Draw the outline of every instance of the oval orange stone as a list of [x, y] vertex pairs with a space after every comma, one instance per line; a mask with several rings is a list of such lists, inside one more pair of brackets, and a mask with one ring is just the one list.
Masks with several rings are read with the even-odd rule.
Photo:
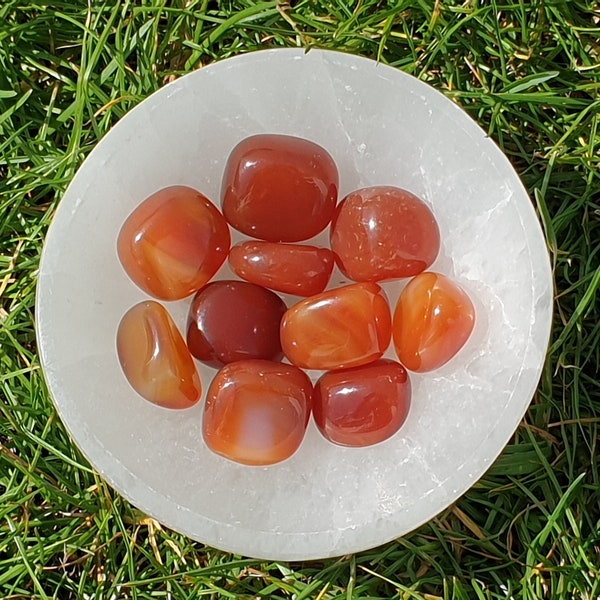
[[133, 306], [123, 317], [117, 330], [117, 351], [120, 364], [127, 379], [136, 392], [150, 402], [167, 408], [180, 409], [191, 407], [200, 399], [202, 389], [201, 382], [195, 363], [180, 332], [167, 311], [161, 304], [153, 301], [146, 301]]
[[248, 241], [232, 247], [229, 256], [229, 263], [238, 276], [251, 282], [280, 292], [302, 296], [308, 296], [322, 292], [328, 284], [334, 265], [334, 255], [330, 249], [298, 244], [289, 244], [259, 241]]
[[244, 139], [233, 149], [226, 164], [222, 187], [222, 206], [224, 215], [233, 227], [252, 237], [274, 242], [294, 242], [309, 239], [324, 229], [330, 222], [336, 205], [339, 181], [337, 168], [330, 154], [318, 144], [305, 139], [287, 135], [273, 134], [259, 134]]
[[459, 285], [444, 275], [432, 272], [425, 272], [412, 279], [404, 289], [399, 299], [394, 313], [393, 326], [393, 335], [395, 348], [400, 361], [410, 370], [420, 372], [430, 371], [439, 368], [447, 362], [463, 347], [473, 330], [475, 321], [475, 309], [469, 297]]
[[192, 188], [184, 186], [171, 186], [157, 192], [146, 199], [131, 213], [121, 228], [117, 243], [118, 256], [127, 274], [143, 290], [154, 297], [164, 300], [179, 300], [194, 293], [211, 279], [226, 259], [231, 243], [230, 231], [226, 220], [214, 204], [205, 196]]
[[391, 186], [375, 186], [357, 190], [347, 195], [337, 207], [331, 226], [331, 247], [336, 257], [336, 261], [341, 271], [354, 281], [379, 281], [402, 278], [416, 275], [430, 266], [438, 255], [440, 244], [440, 232], [432, 211], [422, 200], [407, 190]]
[[282, 348], [289, 361], [302, 368], [330, 370], [363, 365], [381, 357], [389, 345], [391, 337], [391, 315], [387, 299], [381, 287], [374, 283], [357, 283], [324, 292], [301, 301], [289, 309], [284, 315], [281, 326], [281, 338]]
[[228, 364], [217, 374], [208, 391], [205, 406], [203, 422], [203, 437], [211, 450], [235, 462], [250, 465], [271, 465], [289, 458], [299, 447], [304, 437], [310, 414], [313, 388], [310, 380], [304, 372], [294, 366], [262, 360], [245, 360]]

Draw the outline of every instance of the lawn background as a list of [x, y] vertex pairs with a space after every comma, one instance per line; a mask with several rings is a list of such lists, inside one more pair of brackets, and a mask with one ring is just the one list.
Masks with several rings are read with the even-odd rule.
[[[303, 0], [296, 2], [205, 1], [35, 2], [4, 0], [0, 5], [0, 598], [283, 598], [288, 599], [587, 598], [600, 598], [600, 483], [598, 430], [600, 423], [600, 314], [597, 291], [600, 284], [600, 98], [600, 11], [596, 2], [584, 0], [345, 1]], [[408, 536], [370, 551], [331, 560], [292, 564], [246, 559], [209, 548], [162, 527], [131, 506], [102, 481], [69, 440], [49, 398], [36, 354], [34, 298], [40, 251], [55, 208], [74, 173], [100, 138], [131, 108], [172, 79], [217, 60], [263, 47], [323, 47], [375, 58], [420, 78], [466, 109], [504, 150], [523, 180], [543, 224], [555, 278], [555, 314], [551, 343], [540, 384], [527, 415], [505, 451], [482, 479], [452, 507]]]

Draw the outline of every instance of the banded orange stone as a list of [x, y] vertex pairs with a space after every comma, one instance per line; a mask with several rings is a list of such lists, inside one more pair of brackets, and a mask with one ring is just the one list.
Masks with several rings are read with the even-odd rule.
[[143, 201], [127, 218], [120, 231], [117, 242], [118, 256], [127, 274], [142, 290], [158, 299], [170, 301], [184, 298], [196, 292], [214, 276], [227, 257], [231, 242], [230, 232], [226, 220], [214, 204], [205, 196], [196, 190], [186, 186], [172, 186], [160, 190]]
[[123, 372], [134, 390], [147, 400], [164, 408], [181, 409], [192, 407], [200, 398], [202, 389], [201, 381], [194, 361], [179, 330], [167, 311], [160, 303], [153, 301], [144, 301], [134, 306], [125, 313], [119, 325], [117, 333], [117, 353]]

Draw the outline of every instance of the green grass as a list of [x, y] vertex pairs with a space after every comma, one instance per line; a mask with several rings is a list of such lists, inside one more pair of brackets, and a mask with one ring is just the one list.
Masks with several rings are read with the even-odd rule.
[[[208, 598], [363, 599], [600, 598], [600, 310], [597, 291], [600, 284], [600, 12], [594, 0], [446, 0], [249, 2], [245, 1], [147, 0], [111, 2], [68, 0], [47, 3], [3, 0], [0, 11], [0, 598]], [[374, 550], [336, 560], [290, 564], [245, 559], [209, 548], [162, 527], [128, 504], [98, 477], [70, 442], [47, 394], [36, 353], [34, 296], [40, 251], [52, 214], [75, 171], [96, 143], [126, 112], [166, 82], [210, 62], [262, 47], [326, 47], [379, 59], [427, 81], [466, 109], [505, 151], [525, 183], [545, 230], [555, 278], [555, 315], [551, 344], [539, 387], [524, 421], [500, 458], [474, 488], [441, 515], [409, 535]]]

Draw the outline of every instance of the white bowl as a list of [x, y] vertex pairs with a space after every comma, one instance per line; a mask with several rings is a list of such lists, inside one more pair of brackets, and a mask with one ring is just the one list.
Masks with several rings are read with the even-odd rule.
[[[529, 198], [505, 155], [463, 111], [431, 87], [395, 69], [366, 59], [329, 51], [290, 49], [255, 52], [207, 66], [164, 87], [125, 116], [95, 148], [78, 172], [62, 200], [48, 234], [41, 265], [37, 303], [38, 340], [45, 377], [60, 416], [78, 446], [101, 475], [134, 504], [163, 523], [204, 543], [245, 555], [282, 560], [322, 558], [365, 550], [407, 533], [449, 506], [487, 470], [515, 431], [536, 389], [547, 347], [551, 319], [552, 279], [544, 238]], [[367, 185], [397, 185], [418, 194], [432, 207], [441, 229], [442, 249], [433, 269], [452, 276], [469, 292], [477, 308], [477, 324], [471, 339], [456, 358], [434, 373], [413, 376], [413, 401], [409, 418], [399, 433], [387, 441], [365, 449], [342, 448], [325, 441], [311, 422], [303, 445], [292, 458], [276, 466], [256, 468], [234, 464], [210, 452], [201, 437], [202, 402], [186, 411], [169, 411], [150, 404], [134, 393], [122, 374], [115, 351], [115, 332], [125, 310], [146, 297], [126, 276], [116, 256], [115, 239], [124, 219], [146, 196], [170, 184], [184, 184], [197, 188], [218, 203], [222, 173], [228, 153], [243, 137], [262, 132], [290, 134], [310, 139], [325, 147], [337, 162], [341, 180], [340, 196]], [[189, 300], [167, 305], [178, 324], [184, 330]], [[384, 285], [393, 304], [403, 283]], [[201, 366], [205, 389], [215, 371]], [[343, 283], [338, 271], [331, 284]], [[218, 277], [231, 276], [226, 267]]]

